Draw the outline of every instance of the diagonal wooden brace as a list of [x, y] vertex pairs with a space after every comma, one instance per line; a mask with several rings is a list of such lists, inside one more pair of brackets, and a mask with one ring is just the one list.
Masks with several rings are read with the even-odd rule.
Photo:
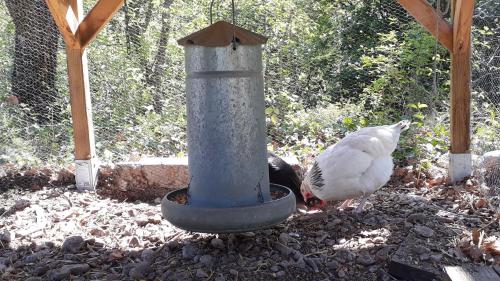
[[405, 10], [409, 13], [428, 31], [445, 47], [451, 52], [453, 52], [453, 29], [451, 25], [439, 15], [436, 10], [425, 0], [397, 0]]
[[99, 0], [86, 17], [82, 19], [80, 10], [75, 13], [76, 1], [74, 0], [70, 1], [66, 0], [45, 0], [57, 26], [61, 33], [67, 46], [73, 49], [83, 49], [87, 47], [110, 20], [113, 16], [124, 4], [124, 0]]

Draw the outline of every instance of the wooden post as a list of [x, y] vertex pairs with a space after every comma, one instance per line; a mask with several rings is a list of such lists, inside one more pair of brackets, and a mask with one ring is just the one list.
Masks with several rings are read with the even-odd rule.
[[67, 60], [70, 95], [71, 109], [73, 124], [73, 133], [75, 149], [75, 161], [76, 167], [75, 176], [77, 188], [81, 189], [94, 190], [97, 183], [98, 160], [96, 156], [91, 103], [90, 87], [88, 73], [87, 54], [84, 49], [74, 49], [67, 47]]
[[471, 85], [471, 29], [474, 5], [474, 0], [457, 0], [452, 2], [453, 28], [453, 51], [451, 55], [451, 142], [450, 151], [449, 174], [450, 181], [455, 182], [463, 179], [472, 175], [472, 163], [470, 147]]
[[76, 184], [78, 189], [94, 190], [97, 182], [96, 176], [98, 170], [93, 125], [90, 86], [88, 73], [87, 54], [85, 48], [94, 39], [97, 34], [123, 4], [123, 0], [100, 0], [87, 16], [83, 18], [83, 0], [62, 1], [58, 0], [46, 0], [47, 4], [62, 35], [66, 45], [71, 108], [73, 127], [73, 133], [75, 149], [76, 177]]
[[397, 0], [410, 14], [430, 32], [431, 32], [438, 41], [450, 51], [451, 55], [451, 91], [450, 98], [451, 108], [450, 112], [451, 118], [451, 137], [449, 171], [449, 178], [451, 182], [459, 181], [472, 174], [472, 161], [470, 151], [470, 120], [471, 112], [470, 108], [471, 100], [471, 68], [470, 64], [471, 52], [471, 27], [475, 0], [453, 0], [451, 5], [453, 24], [452, 26], [443, 19], [439, 17], [434, 8], [425, 0]]

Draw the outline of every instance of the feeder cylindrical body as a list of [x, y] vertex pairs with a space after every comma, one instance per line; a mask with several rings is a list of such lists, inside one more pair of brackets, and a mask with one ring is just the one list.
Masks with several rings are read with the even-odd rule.
[[267, 157], [264, 90], [262, 68], [262, 47], [258, 45], [240, 45], [234, 50], [231, 45], [224, 47], [212, 47], [189, 45], [185, 49], [187, 78], [186, 82], [188, 126], [188, 152], [190, 179], [188, 190], [190, 205], [199, 206], [226, 207], [252, 205], [269, 201], [270, 197]]

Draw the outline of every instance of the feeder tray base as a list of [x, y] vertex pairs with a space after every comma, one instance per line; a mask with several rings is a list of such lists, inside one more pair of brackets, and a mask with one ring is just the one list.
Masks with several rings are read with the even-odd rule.
[[245, 232], [268, 228], [280, 223], [285, 220], [294, 212], [296, 208], [294, 195], [288, 188], [279, 185], [271, 184], [270, 187], [271, 193], [285, 196], [274, 196], [273, 200], [259, 204], [248, 206], [220, 208], [201, 207], [177, 203], [176, 199], [187, 193], [187, 189], [182, 189], [171, 192], [164, 197], [161, 204], [162, 212], [164, 218], [174, 225], [182, 229], [196, 232], [213, 233]]

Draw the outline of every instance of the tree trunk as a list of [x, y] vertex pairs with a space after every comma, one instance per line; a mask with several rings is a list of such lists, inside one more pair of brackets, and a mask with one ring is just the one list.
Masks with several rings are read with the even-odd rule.
[[14, 63], [11, 81], [11, 88], [12, 94], [18, 98], [20, 104], [25, 104], [28, 115], [41, 124], [60, 121], [62, 105], [57, 103], [58, 94], [55, 85], [56, 79], [57, 57], [59, 34], [58, 30], [48, 9], [44, 0], [5, 0], [6, 5], [15, 26], [15, 40]]
[[161, 113], [163, 106], [163, 104], [161, 100], [165, 93], [161, 89], [161, 78], [164, 73], [167, 62], [167, 58], [166, 54], [167, 48], [170, 32], [170, 14], [168, 10], [174, 0], [165, 0], [162, 6], [162, 12], [161, 21], [162, 23], [160, 37], [158, 43], [158, 48], [156, 54], [152, 63], [150, 67], [146, 72], [147, 82], [149, 86], [153, 87], [154, 91], [153, 102], [153, 106], [156, 113]]

